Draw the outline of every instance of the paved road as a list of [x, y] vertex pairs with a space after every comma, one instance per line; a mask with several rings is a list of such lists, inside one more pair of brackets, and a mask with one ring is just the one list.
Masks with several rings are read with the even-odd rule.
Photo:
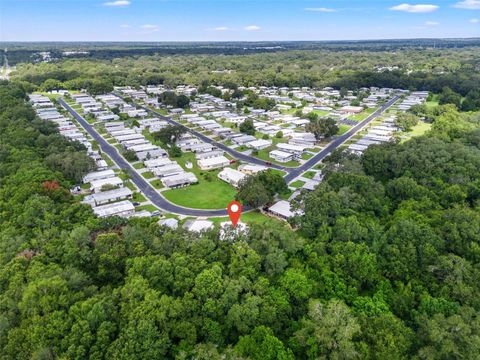
[[[227, 211], [223, 209], [213, 210], [189, 209], [174, 204], [168, 201], [125, 160], [118, 152], [116, 148], [108, 143], [90, 124], [62, 99], [58, 98], [59, 103], [67, 109], [92, 137], [99, 145], [104, 152], [121, 168], [127, 171], [130, 175], [132, 180], [135, 184], [153, 204], [164, 211], [189, 216], [204, 216], [208, 217], [219, 216], [228, 216]], [[289, 182], [318, 163], [364, 127], [380, 115], [397, 101], [399, 97], [394, 97], [364, 120], [359, 123], [344, 134], [336, 138], [322, 150], [298, 168], [287, 168], [275, 165], [271, 166], [273, 167], [288, 172], [284, 179]], [[209, 138], [204, 135], [186, 128], [205, 141], [213, 144], [223, 149], [243, 161], [264, 165], [264, 161], [239, 153]], [[158, 116], [172, 124], [185, 126], [177, 122], [145, 107], [142, 108]]]
[[[214, 140], [207, 136], [180, 123], [153, 110], [145, 106], [135, 103], [136, 106], [143, 109], [159, 118], [168, 122], [173, 125], [181, 126], [182, 127], [199, 138], [203, 141], [219, 148], [233, 156], [235, 158], [242, 161], [264, 166], [266, 166], [266, 161], [257, 158], [249, 155], [244, 154], [233, 149], [219, 142]], [[272, 163], [272, 164], [267, 166], [269, 167], [287, 172], [294, 168], [292, 168]], [[124, 98], [118, 93], [114, 94], [122, 98]]]
[[61, 98], [57, 99], [61, 105], [71, 113], [73, 117], [77, 120], [99, 145], [104, 152], [122, 169], [126, 170], [135, 184], [152, 203], [164, 211], [177, 214], [191, 216], [204, 216], [208, 217], [221, 216], [228, 216], [226, 209], [212, 210], [191, 209], [182, 207], [174, 204], [168, 201], [156, 191], [157, 190], [137, 172], [117, 151], [117, 148], [109, 144], [91, 125]]
[[343, 135], [337, 137], [318, 153], [307, 161], [302, 165], [296, 168], [290, 170], [288, 174], [284, 177], [287, 184], [297, 177], [302, 173], [308, 170], [329, 155], [335, 150], [367, 125], [372, 121], [378, 117], [385, 111], [393, 105], [400, 97], [396, 96], [390, 100], [370, 115], [364, 120], [360, 122]]

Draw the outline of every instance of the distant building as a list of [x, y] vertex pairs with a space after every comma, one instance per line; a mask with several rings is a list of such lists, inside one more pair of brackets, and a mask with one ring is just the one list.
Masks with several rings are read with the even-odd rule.
[[240, 182], [244, 179], [247, 175], [237, 170], [229, 168], [225, 168], [218, 174], [218, 178], [219, 178], [224, 181], [235, 187], [238, 187]]

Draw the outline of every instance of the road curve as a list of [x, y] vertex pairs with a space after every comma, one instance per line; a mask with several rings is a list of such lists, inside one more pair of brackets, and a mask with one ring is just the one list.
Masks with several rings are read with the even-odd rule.
[[126, 170], [129, 174], [131, 179], [144, 195], [157, 207], [164, 211], [177, 214], [189, 216], [202, 216], [207, 217], [228, 216], [228, 213], [226, 209], [209, 210], [185, 208], [174, 204], [170, 202], [166, 199], [147, 181], [119, 154], [116, 148], [108, 143], [88, 122], [71, 107], [60, 97], [58, 101], [82, 126], [92, 137], [98, 143], [102, 150], [104, 152], [122, 169]]

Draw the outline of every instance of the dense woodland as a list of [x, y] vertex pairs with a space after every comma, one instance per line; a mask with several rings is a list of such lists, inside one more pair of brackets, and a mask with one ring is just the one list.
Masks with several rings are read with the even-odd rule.
[[[276, 70], [276, 60], [268, 54], [254, 55], [241, 63], [235, 59], [179, 57], [113, 61], [109, 62], [67, 61], [63, 63], [19, 66], [18, 82], [0, 84], [0, 359], [247, 359], [476, 359], [480, 351], [480, 116], [459, 112], [445, 93], [445, 104], [434, 108], [416, 107], [414, 112], [434, 123], [429, 134], [401, 143], [370, 147], [362, 157], [333, 153], [325, 163], [325, 180], [314, 192], [302, 194], [305, 215], [291, 221], [297, 231], [279, 227], [252, 226], [249, 233], [233, 241], [220, 241], [216, 230], [199, 236], [180, 230], [166, 230], [149, 219], [96, 219], [88, 206], [80, 205], [67, 190], [92, 166], [82, 146], [63, 139], [52, 125], [38, 120], [26, 100], [27, 81], [39, 87], [51, 78], [70, 85], [91, 79], [120, 85], [131, 81], [158, 83], [161, 79], [176, 83], [202, 81], [207, 75], [213, 83], [228, 79], [243, 84], [321, 82], [361, 78], [363, 73], [326, 71], [334, 57], [319, 64], [302, 53], [288, 53], [291, 62]], [[460, 93], [463, 82], [478, 76], [467, 63], [477, 56], [472, 52], [465, 63], [432, 56], [432, 62], [453, 64], [454, 70], [443, 75], [422, 74], [433, 82], [452, 77]], [[252, 67], [251, 72], [216, 75], [208, 73], [212, 67]], [[355, 56], [344, 60], [344, 66], [366, 66]], [[187, 69], [199, 68], [200, 61], [205, 68], [194, 74]], [[271, 63], [256, 62], [258, 55]]]

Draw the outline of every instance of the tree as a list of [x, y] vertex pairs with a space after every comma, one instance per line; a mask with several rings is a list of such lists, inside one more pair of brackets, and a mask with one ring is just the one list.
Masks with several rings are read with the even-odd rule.
[[272, 202], [273, 201], [273, 197], [267, 189], [259, 178], [255, 176], [248, 176], [240, 182], [236, 199], [240, 201], [244, 204], [254, 208], [262, 207]]
[[240, 132], [241, 132], [248, 135], [254, 135], [255, 133], [255, 128], [252, 119], [247, 119], [242, 123], [240, 124], [239, 128]]
[[409, 113], [402, 113], [398, 115], [397, 116], [395, 120], [395, 125], [399, 127], [402, 131], [411, 131], [413, 127], [417, 125], [419, 121], [419, 119], [416, 115]]
[[176, 102], [176, 107], [181, 108], [186, 108], [189, 106], [190, 100], [187, 96], [183, 95], [179, 95]]
[[282, 131], [278, 131], [275, 136], [277, 138], [283, 138], [283, 132]]
[[186, 130], [183, 126], [175, 125], [169, 125], [165, 127], [156, 132], [152, 133], [154, 139], [158, 140], [164, 144], [167, 145], [171, 145], [175, 143], [186, 131]]
[[462, 99], [461, 95], [455, 92], [450, 88], [446, 86], [442, 88], [442, 91], [439, 96], [439, 103], [440, 105], [447, 104], [452, 104], [459, 108], [461, 107], [461, 103]]
[[235, 347], [235, 351], [241, 356], [250, 358], [254, 360], [259, 360], [263, 359], [272, 360], [283, 360], [294, 359], [292, 352], [288, 349], [286, 349], [283, 343], [279, 339], [274, 336], [273, 332], [270, 328], [263, 326], [255, 328], [251, 334], [240, 337], [239, 341]]
[[123, 150], [122, 151], [123, 158], [124, 156], [126, 160], [131, 162], [138, 161], [138, 158], [135, 152], [135, 151], [127, 149]]
[[293, 346], [299, 350], [303, 358], [312, 359], [322, 358], [339, 359], [356, 359], [359, 355], [354, 339], [360, 332], [360, 326], [357, 320], [351, 313], [348, 307], [343, 302], [336, 300], [331, 300], [326, 305], [317, 300], [310, 300], [309, 305], [308, 316], [301, 320], [301, 329], [296, 331], [292, 339]]
[[338, 125], [336, 123], [335, 119], [329, 118], [320, 118], [307, 124], [305, 128], [307, 132], [310, 132], [314, 134], [316, 139], [320, 140], [324, 138], [329, 138], [334, 135], [338, 133], [339, 129]]

